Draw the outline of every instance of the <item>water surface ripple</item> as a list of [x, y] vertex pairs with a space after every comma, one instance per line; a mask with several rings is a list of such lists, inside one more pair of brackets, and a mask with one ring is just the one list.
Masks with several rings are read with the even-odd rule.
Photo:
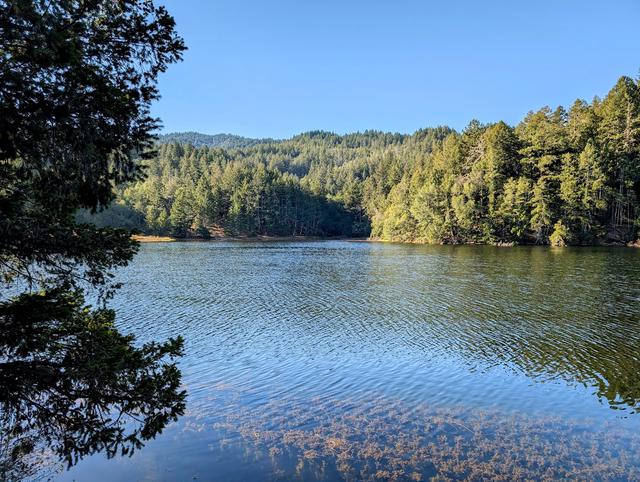
[[[491, 413], [490, 421], [527, 418], [527, 428], [553, 414], [559, 431], [564, 424], [591, 424], [587, 432], [605, 435], [592, 427], [610, 423], [608, 431], [638, 431], [640, 402], [640, 250], [593, 248], [576, 249], [415, 246], [337, 241], [284, 243], [238, 242], [145, 244], [133, 264], [118, 274], [125, 286], [114, 301], [122, 329], [136, 333], [141, 341], [183, 334], [187, 353], [180, 365], [189, 394], [189, 413], [174, 430], [197, 427], [202, 436], [179, 442], [177, 435], [163, 435], [133, 459], [146, 460], [147, 472], [135, 472], [131, 460], [104, 464], [105, 480], [132, 477], [173, 480], [171, 476], [217, 480], [243, 476], [267, 480], [297, 478], [335, 479], [364, 478], [362, 466], [352, 473], [340, 465], [339, 449], [325, 443], [333, 434], [317, 417], [324, 412], [332, 424], [377, 399], [383, 409], [367, 415], [368, 424], [385, 416], [414, 429], [416, 420], [430, 420], [455, 407], [461, 417], [454, 423], [482, 426], [478, 413]], [[245, 472], [227, 471], [230, 458], [222, 457], [221, 440], [248, 441], [241, 431], [249, 425], [255, 433], [274, 433], [287, 427], [278, 440], [293, 440], [286, 449], [317, 453], [317, 459], [333, 458], [334, 471], [309, 472], [309, 465], [274, 463], [280, 457], [275, 445], [252, 439], [253, 449], [242, 448], [245, 455], [261, 447], [270, 455], [263, 460], [256, 455], [241, 459]], [[439, 454], [425, 451], [427, 436], [409, 450], [434, 460], [416, 472], [384, 452], [400, 429], [387, 426], [389, 443], [377, 443], [387, 458], [372, 474], [384, 479], [450, 474], [444, 464], [434, 465]], [[623, 457], [616, 465], [619, 480], [630, 479], [637, 460]], [[62, 477], [77, 477], [103, 463], [94, 457]], [[323, 442], [292, 437], [293, 430], [324, 435]], [[191, 462], [181, 470], [170, 461], [177, 452]], [[568, 461], [566, 471], [554, 476], [582, 478]], [[354, 445], [348, 451], [355, 458], [371, 453]], [[552, 429], [539, 437], [554, 442]], [[288, 421], [269, 426], [279, 416]], [[476, 472], [485, 479], [489, 472]], [[620, 454], [630, 449], [622, 444]]]

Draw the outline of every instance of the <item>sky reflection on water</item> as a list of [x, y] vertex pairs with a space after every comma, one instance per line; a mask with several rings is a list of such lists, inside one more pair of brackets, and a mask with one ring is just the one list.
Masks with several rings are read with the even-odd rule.
[[[65, 480], [133, 480], [218, 480], [314, 478], [324, 480], [375, 477], [424, 477], [452, 474], [450, 465], [486, 477], [477, 464], [490, 453], [525, 473], [534, 466], [542, 478], [544, 465], [531, 465], [530, 458], [552, 451], [565, 457], [552, 463], [564, 477], [591, 478], [599, 474], [571, 472], [573, 466], [596, 470], [598, 465], [621, 480], [631, 479], [638, 466], [635, 432], [639, 430], [640, 375], [640, 250], [592, 248], [571, 249], [420, 246], [330, 241], [287, 243], [177, 243], [144, 245], [134, 263], [118, 275], [125, 286], [114, 301], [122, 328], [136, 333], [142, 341], [182, 334], [186, 339], [186, 357], [180, 362], [189, 396], [189, 414], [132, 458], [105, 462], [101, 456], [92, 457], [61, 477]], [[508, 454], [504, 442], [524, 439], [525, 430], [547, 442]], [[401, 443], [409, 444], [413, 465], [387, 451]], [[366, 443], [386, 454], [377, 462], [367, 459]], [[427, 448], [432, 444], [450, 449], [439, 452]], [[459, 424], [473, 424], [472, 432], [459, 428]], [[569, 453], [557, 451], [560, 446], [573, 448]], [[443, 416], [454, 424], [437, 424]], [[488, 452], [474, 452], [483, 445]], [[501, 467], [497, 459], [489, 467]]]

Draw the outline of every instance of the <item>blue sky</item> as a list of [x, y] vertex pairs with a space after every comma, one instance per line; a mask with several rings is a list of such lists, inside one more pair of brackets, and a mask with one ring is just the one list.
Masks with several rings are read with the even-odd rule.
[[160, 79], [161, 100], [155, 104], [152, 112], [163, 120], [163, 132], [192, 130], [210, 134], [223, 132], [255, 137], [285, 138], [305, 131], [319, 129], [343, 133], [372, 129], [409, 133], [426, 126], [449, 125], [460, 130], [474, 117], [485, 123], [502, 120], [515, 125], [528, 111], [547, 105], [569, 105], [577, 98], [592, 99], [594, 95], [604, 96], [620, 75], [637, 77], [640, 67], [640, 0], [441, 1], [393, 0], [383, 1], [315, 0], [279, 1], [163, 0], [177, 22], [178, 29], [189, 47], [182, 63], [171, 67]]

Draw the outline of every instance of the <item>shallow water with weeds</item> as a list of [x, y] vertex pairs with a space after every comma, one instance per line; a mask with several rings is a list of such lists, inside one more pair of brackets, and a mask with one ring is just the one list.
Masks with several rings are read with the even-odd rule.
[[640, 480], [640, 250], [613, 248], [552, 249], [532, 247], [416, 246], [338, 241], [311, 242], [238, 242], [146, 244], [132, 265], [118, 274], [125, 286], [114, 301], [121, 327], [145, 341], [183, 334], [187, 350], [181, 365], [189, 398], [187, 415], [131, 458], [91, 457], [57, 478], [62, 481], [197, 480], [557, 480]]

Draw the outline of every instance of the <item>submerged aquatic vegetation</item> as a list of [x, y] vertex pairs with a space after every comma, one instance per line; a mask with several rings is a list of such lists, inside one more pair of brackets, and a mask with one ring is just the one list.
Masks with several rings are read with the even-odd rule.
[[270, 458], [275, 474], [294, 474], [306, 480], [505, 480], [640, 480], [640, 435], [621, 428], [613, 422], [605, 423], [587, 420], [568, 420], [553, 416], [537, 416], [493, 410], [471, 410], [465, 407], [435, 408], [425, 405], [413, 405], [384, 398], [365, 401], [316, 399], [312, 400], [275, 400], [258, 408], [231, 404], [227, 406], [226, 415], [214, 426], [253, 457], [257, 454]]

